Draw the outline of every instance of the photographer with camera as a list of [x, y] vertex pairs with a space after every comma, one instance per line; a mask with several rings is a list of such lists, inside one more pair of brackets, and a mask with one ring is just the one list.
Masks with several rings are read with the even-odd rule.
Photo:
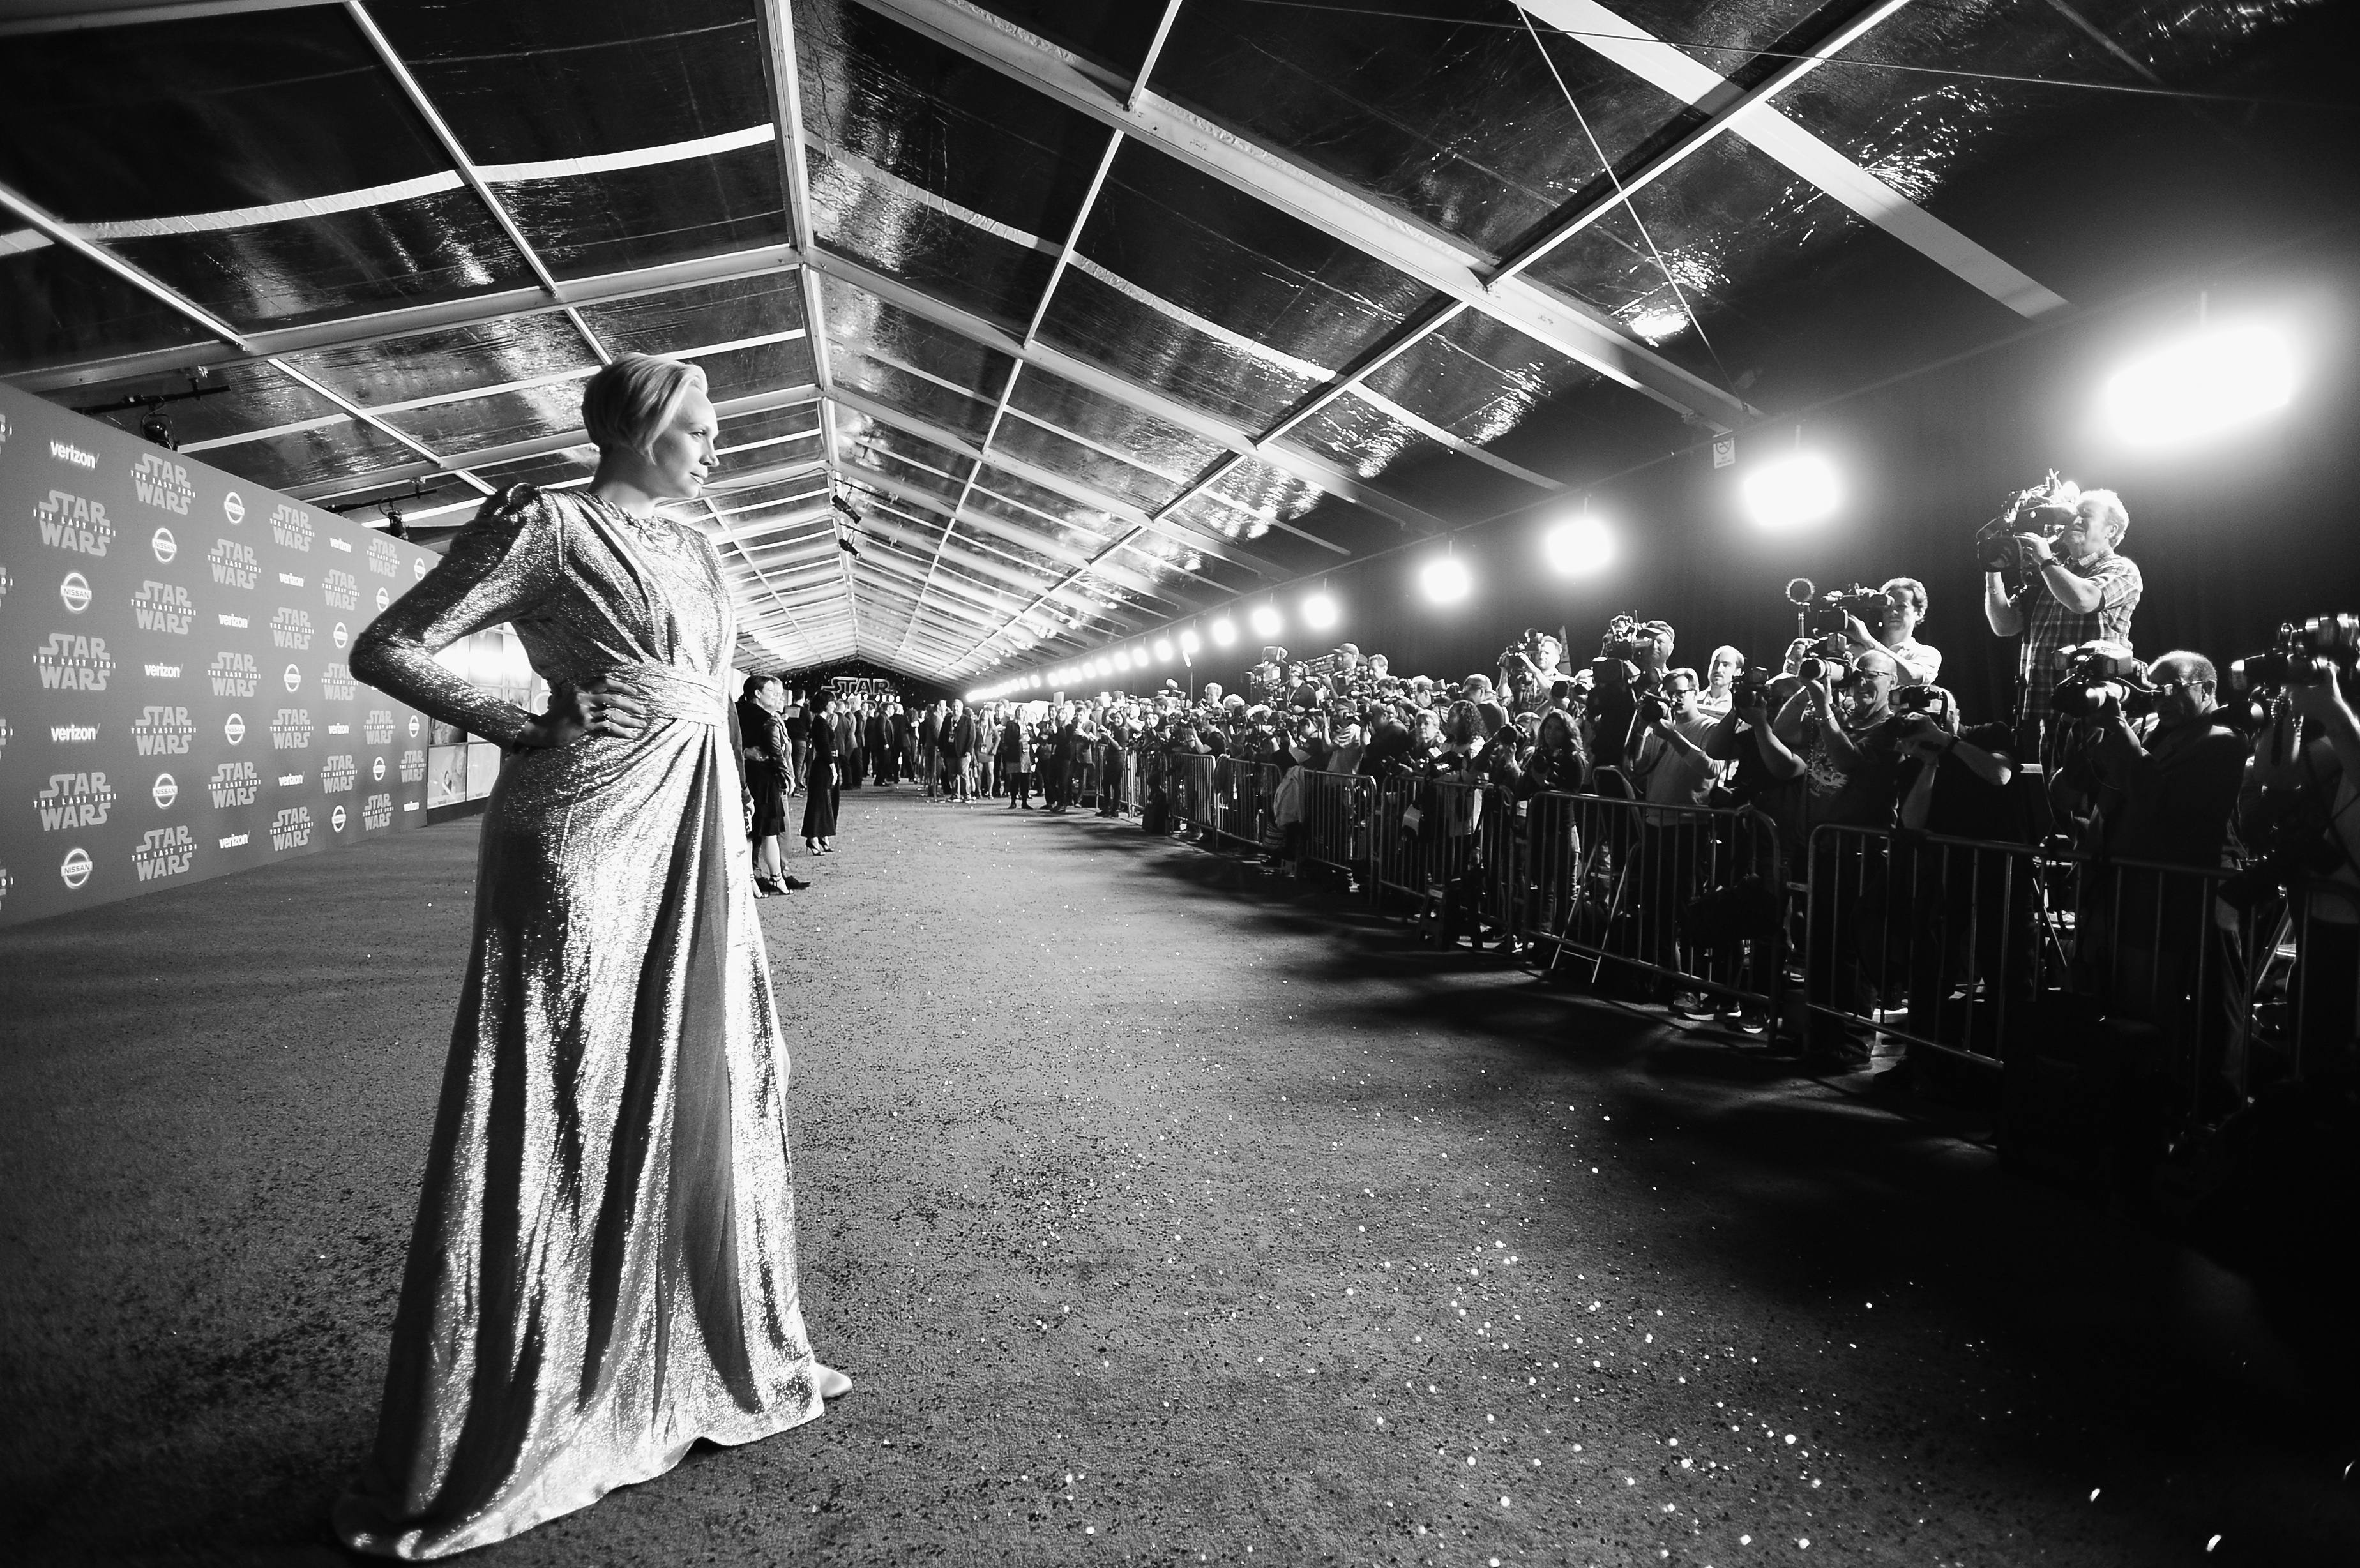
[[[2096, 741], [2091, 757], [2103, 788], [2103, 850], [2113, 857], [2163, 862], [2211, 869], [2221, 866], [2247, 757], [2247, 744], [2218, 718], [2217, 670], [2203, 655], [2180, 649], [2161, 656], [2149, 666], [2144, 682], [2107, 681], [2094, 687]], [[2144, 708], [2150, 722], [2135, 727], [2132, 719]]]
[[[1910, 685], [1932, 687], [1939, 682], [1941, 662], [1940, 650], [1918, 641], [1914, 634], [1925, 618], [1928, 602], [1925, 586], [1913, 577], [1890, 578], [1876, 591], [1881, 604], [1845, 607], [1842, 635], [1857, 649], [1880, 648], [1892, 656], [1898, 668], [1900, 681]], [[1870, 610], [1872, 616], [1863, 616], [1863, 608]]]
[[[2132, 618], [2144, 587], [2136, 564], [2117, 552], [2130, 523], [2123, 502], [2112, 490], [2080, 491], [2068, 481], [2016, 496], [2005, 515], [1978, 537], [1985, 575], [1984, 611], [1994, 635], [2024, 638], [2018, 659], [2019, 701], [2016, 738], [2020, 756], [2053, 759], [2057, 716], [2049, 701], [2062, 650], [2097, 638], [2129, 645]], [[2010, 587], [2010, 571], [2020, 571], [2027, 579], [2020, 587]]]
[[[2010, 726], [2003, 723], [1964, 725], [1954, 695], [1937, 686], [1917, 685], [1895, 692], [1892, 728], [1898, 753], [1899, 828], [1890, 855], [1884, 907], [1863, 920], [1903, 931], [1908, 955], [1894, 964], [1907, 975], [1907, 1030], [1915, 1038], [1964, 1043], [1979, 981], [2004, 976], [2014, 1006], [2029, 996], [2032, 920], [2030, 878], [2016, 874], [2015, 858], [2000, 851], [1928, 843], [1928, 836], [2000, 843], [2021, 842], [2027, 835], [2010, 785], [2016, 773]], [[1880, 1089], [1913, 1087], [1918, 1070], [1906, 1047], [1902, 1062], [1877, 1079]], [[1994, 1025], [2003, 1014], [1992, 1008], [1983, 1017]], [[1896, 917], [1890, 902], [1897, 898], [1905, 908]], [[1977, 1048], [1993, 1051], [1996, 1040], [1984, 1040]]]
[[[1669, 808], [1703, 806], [1730, 767], [1706, 750], [1718, 721], [1704, 715], [1699, 708], [1699, 681], [1693, 669], [1680, 668], [1666, 671], [1660, 692], [1639, 700], [1637, 717], [1640, 737], [1628, 767], [1633, 781], [1652, 809], [1643, 811], [1637, 871], [1642, 950], [1666, 967], [1679, 968], [1674, 946], [1677, 913], [1700, 888], [1712, 840], [1710, 820]], [[1675, 998], [1675, 1006], [1694, 1013], [1695, 998]]]
[[[2351, 649], [2347, 642], [2334, 659], [2306, 650], [2279, 661], [2293, 666], [2266, 677], [2278, 685], [2265, 693], [2270, 718], [2256, 736], [2248, 785], [2292, 805], [2271, 812], [2274, 835], [2283, 843], [2271, 855], [2283, 877], [2308, 877], [2312, 884], [2289, 995], [2295, 999], [2300, 1072], [2311, 1082], [2347, 1088], [2359, 1074], [2360, 996], [2360, 724], [2343, 685], [2350, 679]], [[2350, 623], [2347, 617], [2322, 617], [2311, 625]]]
[[[1813, 934], [1807, 993], [1814, 1003], [1864, 1017], [1878, 1004], [1859, 950], [1863, 890], [1867, 885], [1863, 840], [1856, 835], [1812, 836], [1823, 825], [1888, 829], [1894, 822], [1897, 794], [1898, 751], [1889, 701], [1898, 670], [1894, 657], [1880, 648], [1862, 651], [1847, 660], [1809, 654], [1798, 661], [1799, 690], [1773, 723], [1776, 737], [1804, 764], [1789, 810], [1791, 864], [1809, 864], [1811, 882], [1831, 895], [1812, 904], [1814, 922], [1824, 922]], [[1865, 1066], [1868, 1044], [1863, 1027], [1815, 1012], [1806, 1021], [1806, 1040], [1810, 1052], [1841, 1067]]]

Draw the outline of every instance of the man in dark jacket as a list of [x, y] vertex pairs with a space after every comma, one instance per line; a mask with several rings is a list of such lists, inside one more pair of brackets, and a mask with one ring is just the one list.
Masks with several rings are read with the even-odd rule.
[[976, 719], [960, 700], [954, 699], [945, 721], [944, 733], [941, 745], [944, 792], [963, 802], [971, 800], [971, 790], [967, 764], [977, 745], [978, 735]]
[[941, 778], [940, 748], [945, 718], [945, 706], [940, 701], [931, 704], [918, 728], [921, 767], [924, 777], [926, 799], [932, 800], [937, 797]]

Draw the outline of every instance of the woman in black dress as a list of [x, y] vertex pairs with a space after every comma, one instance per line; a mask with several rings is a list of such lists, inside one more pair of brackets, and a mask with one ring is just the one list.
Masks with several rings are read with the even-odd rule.
[[781, 713], [784, 694], [776, 677], [750, 676], [737, 706], [745, 771], [745, 781], [750, 811], [749, 835], [753, 845], [758, 897], [787, 893], [779, 840], [786, 822], [785, 795], [789, 749]]
[[810, 703], [812, 719], [806, 754], [806, 802], [801, 832], [810, 855], [834, 853], [832, 841], [837, 830], [837, 793], [836, 730], [829, 709], [833, 694], [825, 688], [814, 692]]

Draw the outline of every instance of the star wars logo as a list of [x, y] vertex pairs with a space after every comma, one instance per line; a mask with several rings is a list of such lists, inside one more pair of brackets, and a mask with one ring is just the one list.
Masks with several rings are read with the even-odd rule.
[[185, 587], [156, 580], [146, 580], [131, 602], [138, 629], [183, 636], [189, 635], [193, 618], [193, 601]]
[[324, 665], [321, 672], [321, 683], [323, 694], [329, 700], [334, 702], [348, 702], [356, 694], [356, 683], [344, 664], [340, 662]]
[[190, 470], [159, 453], [143, 453], [131, 469], [131, 478], [139, 502], [181, 516], [188, 515], [195, 495]]
[[216, 654], [208, 669], [214, 696], [251, 698], [257, 692], [259, 681], [259, 670], [254, 656], [244, 652], [225, 650]]
[[140, 718], [133, 724], [133, 735], [138, 756], [187, 755], [190, 751], [195, 731], [190, 711], [186, 706], [150, 705], [143, 708]]
[[330, 568], [323, 576], [323, 593], [328, 607], [348, 611], [357, 609], [359, 588], [356, 577], [351, 572], [340, 568]]
[[215, 583], [251, 591], [258, 581], [259, 570], [258, 557], [252, 547], [238, 541], [223, 539], [218, 540], [207, 558], [213, 577]]
[[314, 631], [308, 611], [290, 606], [282, 606], [274, 612], [269, 626], [275, 647], [308, 651], [313, 640]]
[[279, 546], [305, 552], [311, 550], [314, 535], [314, 526], [307, 512], [290, 504], [282, 503], [274, 509], [269, 520], [269, 527], [274, 539]]
[[350, 791], [354, 789], [357, 772], [354, 757], [349, 754], [332, 756], [324, 758], [319, 770], [323, 792], [332, 794]]
[[55, 548], [103, 559], [115, 532], [102, 503], [53, 488], [35, 510], [35, 519], [43, 543]]
[[367, 551], [369, 570], [376, 574], [391, 577], [398, 573], [399, 553], [392, 541], [381, 539], [371, 542]]
[[34, 657], [43, 689], [93, 691], [104, 691], [115, 665], [104, 638], [60, 632], [51, 634], [45, 644], [36, 648]]
[[312, 821], [308, 806], [280, 807], [270, 824], [269, 833], [274, 852], [308, 846], [312, 830]]
[[425, 751], [421, 748], [410, 748], [403, 752], [399, 765], [399, 778], [404, 784], [416, 784], [424, 779], [427, 766]]
[[311, 743], [312, 728], [307, 709], [282, 707], [278, 709], [269, 727], [273, 746], [277, 750], [307, 749]]
[[249, 806], [256, 802], [260, 786], [257, 764], [246, 761], [226, 761], [218, 764], [207, 783], [213, 805], [216, 808]]
[[44, 789], [35, 796], [35, 804], [43, 832], [104, 825], [117, 797], [102, 771], [52, 774]]
[[391, 793], [376, 793], [366, 798], [363, 810], [363, 826], [365, 833], [389, 827], [393, 814]]
[[374, 746], [388, 746], [393, 739], [395, 727], [392, 710], [368, 710], [365, 719], [364, 734], [366, 744]]
[[137, 879], [142, 882], [158, 879], [187, 872], [193, 862], [193, 839], [187, 825], [147, 830], [132, 855]]

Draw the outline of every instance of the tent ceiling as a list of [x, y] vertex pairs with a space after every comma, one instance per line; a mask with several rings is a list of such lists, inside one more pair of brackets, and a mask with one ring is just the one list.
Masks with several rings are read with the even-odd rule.
[[[1037, 647], [1087, 647], [1579, 482], [1584, 456], [1514, 438], [1544, 405], [1666, 438], [1756, 419], [1731, 372], [1874, 270], [1918, 269], [1988, 335], [2070, 307], [2022, 265], [2025, 236], [1952, 212], [1951, 191], [2084, 122], [2089, 96], [2018, 80], [2219, 82], [2303, 0], [2149, 6], [2136, 0], [1433, 0], [1338, 7], [1262, 0], [585, 0], [97, 3], [0, 0], [0, 372], [76, 407], [178, 389], [199, 366], [220, 393], [169, 408], [184, 449], [257, 482], [333, 504], [400, 497], [413, 527], [453, 526], [492, 488], [586, 481], [579, 386], [617, 352], [672, 354], [703, 365], [723, 419], [716, 488], [684, 511], [727, 561], [752, 663], [798, 666], [857, 659], [957, 682]], [[830, 491], [852, 496], [867, 520], [843, 550]]]

